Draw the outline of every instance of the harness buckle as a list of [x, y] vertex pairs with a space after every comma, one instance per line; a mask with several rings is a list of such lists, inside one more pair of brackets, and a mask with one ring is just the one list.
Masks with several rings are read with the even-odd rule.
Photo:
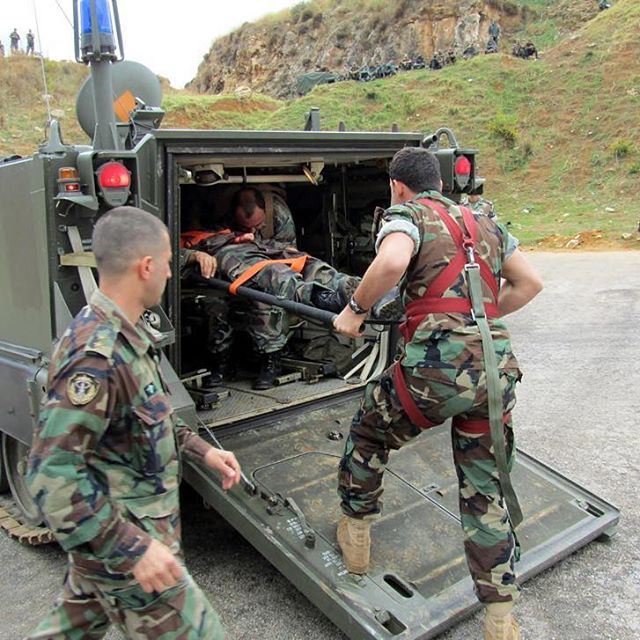
[[477, 266], [475, 259], [474, 244], [472, 240], [465, 240], [463, 243], [463, 247], [466, 254], [468, 263], [467, 267], [469, 264]]

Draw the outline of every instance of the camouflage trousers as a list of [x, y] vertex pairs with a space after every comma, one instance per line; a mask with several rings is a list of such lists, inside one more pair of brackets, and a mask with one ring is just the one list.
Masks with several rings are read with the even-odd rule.
[[225, 296], [210, 295], [205, 297], [201, 305], [207, 317], [207, 350], [214, 355], [230, 349], [234, 333], [237, 329], [246, 331], [249, 335], [256, 351], [260, 353], [270, 353], [283, 350], [288, 338], [288, 320], [286, 312], [280, 308], [253, 301]]
[[161, 593], [147, 593], [132, 579], [112, 579], [105, 577], [86, 576], [70, 563], [62, 594], [48, 615], [26, 640], [91, 640], [103, 638], [113, 623], [128, 640], [223, 640], [224, 630], [217, 614], [184, 567], [184, 577], [177, 585]]
[[[308, 255], [306, 263], [300, 274], [283, 263], [275, 263], [262, 269], [247, 282], [246, 286], [264, 291], [282, 298], [310, 305], [314, 290], [319, 287], [333, 290], [339, 293], [342, 299], [348, 300], [357, 287], [360, 279], [338, 271], [323, 261]], [[232, 281], [238, 278], [251, 266], [266, 259], [274, 259], [293, 258], [306, 255], [296, 250], [279, 247], [271, 249], [256, 246], [253, 242], [240, 245], [229, 245], [219, 250], [216, 254], [219, 274]]]
[[[473, 435], [452, 427], [453, 458], [459, 484], [459, 502], [466, 558], [479, 600], [483, 602], [498, 602], [516, 599], [518, 594], [514, 569], [516, 545], [501, 489], [490, 434]], [[379, 381], [368, 384], [360, 407], [353, 420], [339, 469], [339, 493], [343, 512], [350, 517], [374, 519], [380, 515], [383, 474], [388, 463], [390, 450], [397, 450], [421, 433], [421, 429], [413, 424], [403, 409], [394, 387], [392, 366], [383, 373]], [[428, 377], [413, 377], [410, 369], [404, 369], [407, 386], [422, 414], [435, 426], [455, 416], [471, 420], [486, 420], [488, 416], [487, 393], [484, 372], [470, 370], [459, 370], [452, 384], [449, 369], [420, 369]], [[520, 377], [519, 369], [500, 371], [504, 413], [508, 415], [515, 404], [515, 386]], [[510, 469], [514, 464], [515, 450], [512, 424], [510, 418], [505, 423], [504, 432]]]

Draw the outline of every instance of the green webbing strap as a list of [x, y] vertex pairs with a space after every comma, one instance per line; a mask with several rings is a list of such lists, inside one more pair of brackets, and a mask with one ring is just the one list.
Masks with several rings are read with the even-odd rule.
[[522, 522], [523, 518], [518, 500], [511, 482], [507, 459], [504, 435], [502, 394], [500, 388], [498, 363], [494, 345], [486, 315], [483, 301], [482, 284], [479, 266], [474, 260], [472, 251], [467, 251], [468, 262], [465, 266], [474, 318], [481, 334], [488, 398], [490, 432], [501, 486], [507, 507], [511, 524], [514, 529]]

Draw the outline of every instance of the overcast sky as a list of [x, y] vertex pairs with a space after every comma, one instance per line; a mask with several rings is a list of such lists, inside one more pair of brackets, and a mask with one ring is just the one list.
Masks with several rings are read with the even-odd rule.
[[[197, 68], [213, 40], [246, 22], [296, 4], [300, 0], [118, 0], [118, 6], [123, 34], [125, 55], [127, 59], [143, 63], [155, 73], [169, 78], [173, 86], [181, 87], [195, 76]], [[73, 32], [69, 22], [73, 15], [73, 0], [0, 0], [0, 39], [9, 52], [9, 34], [15, 26], [21, 36], [20, 46], [25, 49], [27, 29], [31, 28], [36, 36], [36, 48], [52, 59], [73, 59]], [[39, 28], [40, 41], [36, 27], [36, 14]]]

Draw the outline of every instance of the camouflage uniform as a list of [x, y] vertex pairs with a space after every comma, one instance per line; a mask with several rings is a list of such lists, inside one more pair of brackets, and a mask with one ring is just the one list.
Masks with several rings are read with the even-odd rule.
[[19, 51], [19, 42], [21, 38], [20, 37], [16, 29], [14, 29], [12, 33], [10, 35], [11, 50], [12, 54]]
[[[219, 353], [227, 352], [231, 345], [235, 328], [240, 327], [249, 334], [257, 352], [264, 354], [277, 352], [283, 349], [286, 344], [288, 336], [288, 327], [287, 316], [283, 309], [258, 302], [234, 298], [231, 302], [228, 296], [215, 295], [205, 296], [202, 306], [208, 321], [207, 336], [207, 351], [215, 356]], [[270, 242], [279, 242], [287, 246], [296, 247], [296, 235], [294, 222], [288, 206], [280, 196], [273, 194], [274, 215], [273, 213], [274, 235]], [[255, 235], [257, 241], [268, 242], [264, 237], [259, 229]], [[186, 259], [188, 250], [181, 249], [181, 261]], [[218, 273], [224, 275], [218, 258]], [[230, 218], [228, 226], [232, 227]]]
[[497, 216], [493, 202], [485, 199], [481, 196], [476, 202], [470, 202], [466, 196], [460, 203], [469, 208], [473, 211], [477, 213], [483, 214], [487, 216], [492, 219], [497, 220]]
[[111, 623], [116, 624], [128, 639], [159, 638], [166, 640], [223, 638], [223, 632], [218, 616], [184, 567], [184, 579], [163, 593], [145, 593], [131, 573], [154, 538], [164, 543], [183, 564], [180, 534], [178, 450], [201, 463], [210, 447], [173, 414], [164, 381], [158, 367], [159, 357], [152, 337], [140, 324], [134, 327], [115, 304], [98, 290], [66, 331], [53, 354], [49, 372], [49, 388], [31, 449], [27, 477], [29, 489], [62, 548], [69, 553], [69, 565], [62, 596], [49, 614], [29, 638], [50, 639], [102, 638]]
[[[422, 318], [412, 338], [403, 346], [399, 360], [409, 393], [424, 417], [435, 426], [453, 417], [468, 420], [488, 420], [487, 390], [480, 333], [469, 315], [458, 313], [431, 313]], [[460, 509], [467, 559], [479, 599], [484, 602], [507, 601], [517, 597], [514, 571], [515, 541], [502, 494], [490, 434], [476, 435], [463, 431], [454, 424], [452, 431], [454, 462], [459, 482]], [[353, 420], [339, 471], [339, 493], [344, 514], [356, 518], [376, 518], [381, 511], [382, 478], [391, 449], [398, 449], [422, 432], [408, 416], [400, 401], [392, 367], [383, 373], [379, 381], [369, 383], [359, 410]], [[426, 197], [443, 204], [455, 218], [460, 219], [459, 207], [437, 193], [430, 192], [417, 195], [415, 200], [386, 209], [376, 245], [390, 232], [407, 233], [415, 242], [414, 257], [401, 284], [405, 304], [422, 299], [428, 286], [453, 258], [457, 249], [440, 216], [431, 208], [415, 201]], [[513, 465], [515, 447], [510, 412], [515, 403], [515, 385], [521, 376], [517, 361], [512, 352], [507, 328], [500, 318], [491, 318], [490, 324], [499, 365], [505, 420], [505, 435], [509, 465]], [[517, 242], [502, 225], [476, 213], [479, 238], [476, 255], [486, 261], [498, 283], [503, 262], [515, 249]], [[467, 297], [467, 285], [463, 274], [442, 294], [447, 298]], [[486, 302], [491, 294], [485, 289]]]
[[35, 50], [34, 51], [35, 39], [34, 35], [30, 30], [27, 34], [26, 38], [27, 42], [26, 53], [28, 55], [33, 55]]

